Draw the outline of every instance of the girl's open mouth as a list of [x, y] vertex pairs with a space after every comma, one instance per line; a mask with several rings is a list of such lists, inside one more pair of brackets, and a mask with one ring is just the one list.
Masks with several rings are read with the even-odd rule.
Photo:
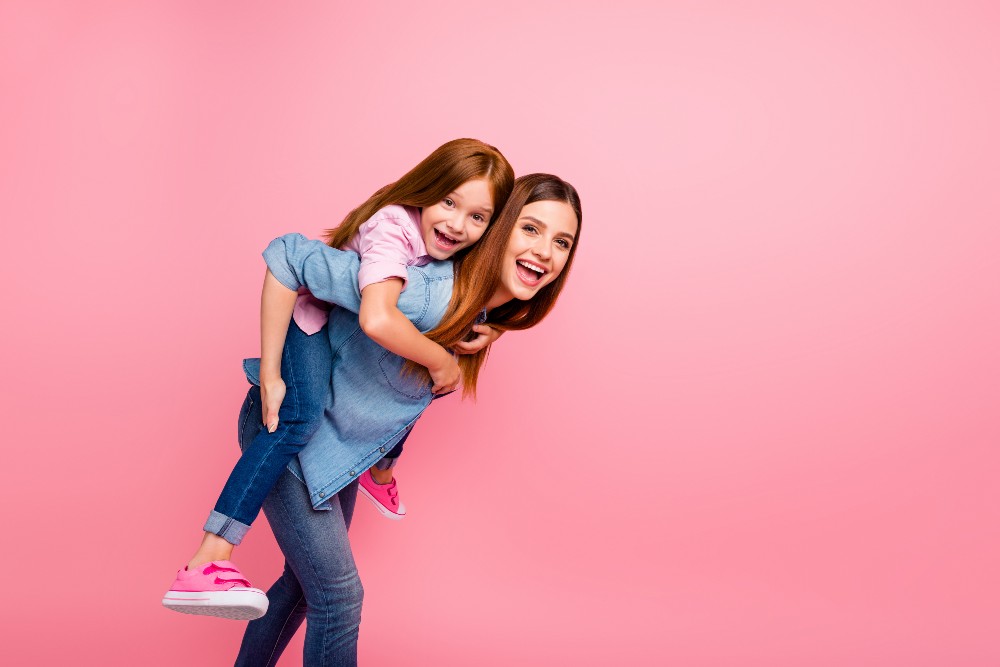
[[440, 232], [436, 229], [433, 229], [435, 242], [440, 249], [447, 251], [453, 250], [459, 243], [459, 241]]

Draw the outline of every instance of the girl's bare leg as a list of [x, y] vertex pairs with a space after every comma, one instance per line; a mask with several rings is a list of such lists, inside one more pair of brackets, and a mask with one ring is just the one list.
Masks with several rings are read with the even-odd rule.
[[190, 569], [209, 562], [230, 559], [235, 546], [214, 533], [206, 532], [199, 548], [188, 564], [188, 568]]

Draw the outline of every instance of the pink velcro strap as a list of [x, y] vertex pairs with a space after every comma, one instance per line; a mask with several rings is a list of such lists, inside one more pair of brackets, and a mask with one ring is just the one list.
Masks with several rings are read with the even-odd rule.
[[251, 585], [249, 581], [243, 578], [237, 573], [231, 573], [231, 576], [217, 576], [215, 580], [215, 584], [231, 584], [234, 586], [238, 585], [249, 588]]
[[207, 575], [217, 573], [215, 580], [215, 584], [224, 584], [228, 583], [234, 586], [239, 585], [247, 587], [251, 587], [250, 582], [244, 577], [238, 567], [229, 561], [214, 561], [205, 568], [204, 573]]

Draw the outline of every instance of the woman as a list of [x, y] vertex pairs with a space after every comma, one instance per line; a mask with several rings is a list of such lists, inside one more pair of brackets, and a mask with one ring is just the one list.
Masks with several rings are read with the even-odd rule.
[[[291, 308], [267, 306], [277, 291], [286, 290], [285, 298], [304, 285], [318, 298], [342, 306], [333, 310], [329, 330], [332, 354], [331, 388], [323, 424], [265, 501], [264, 511], [286, 559], [284, 572], [268, 592], [269, 614], [249, 624], [236, 665], [273, 665], [304, 618], [308, 619], [304, 655], [305, 665], [356, 665], [356, 648], [363, 592], [347, 536], [357, 494], [357, 477], [404, 439], [433, 396], [426, 378], [359, 332], [358, 257], [293, 234], [274, 241], [264, 253], [269, 267], [262, 312], [265, 327], [277, 315], [287, 326]], [[476, 246], [453, 267], [448, 261], [410, 268], [407, 286], [397, 306], [427, 336], [449, 347], [462, 338], [484, 306], [488, 324], [498, 330], [523, 329], [538, 323], [552, 308], [564, 284], [575, 253], [581, 219], [579, 198], [572, 186], [552, 175], [534, 174], [517, 179], [507, 205]], [[260, 388], [251, 387], [239, 419], [241, 448], [250, 442], [262, 426]], [[473, 388], [485, 350], [463, 359], [463, 380]], [[245, 365], [250, 383], [259, 384], [259, 366], [251, 362]]]

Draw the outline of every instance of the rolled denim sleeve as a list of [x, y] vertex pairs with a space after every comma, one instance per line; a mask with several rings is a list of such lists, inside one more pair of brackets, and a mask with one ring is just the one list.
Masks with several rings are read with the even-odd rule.
[[343, 307], [354, 312], [358, 312], [361, 298], [357, 280], [360, 263], [359, 257], [355, 253], [332, 248], [320, 241], [308, 239], [300, 234], [287, 234], [272, 241], [263, 252], [264, 260], [274, 276], [284, 286], [295, 291], [304, 286], [317, 298]]
[[[361, 300], [358, 278], [360, 267], [360, 259], [356, 253], [333, 248], [318, 240], [310, 240], [300, 234], [287, 234], [272, 241], [263, 252], [264, 259], [275, 278], [289, 289], [296, 290], [304, 286], [317, 298], [340, 306], [355, 313], [359, 312]], [[428, 271], [421, 267], [408, 267], [407, 285], [400, 296], [396, 307], [419, 328], [431, 309], [433, 287], [441, 282], [440, 278], [428, 279]], [[433, 270], [451, 276], [451, 263], [439, 262]], [[444, 305], [450, 295], [450, 282]]]

